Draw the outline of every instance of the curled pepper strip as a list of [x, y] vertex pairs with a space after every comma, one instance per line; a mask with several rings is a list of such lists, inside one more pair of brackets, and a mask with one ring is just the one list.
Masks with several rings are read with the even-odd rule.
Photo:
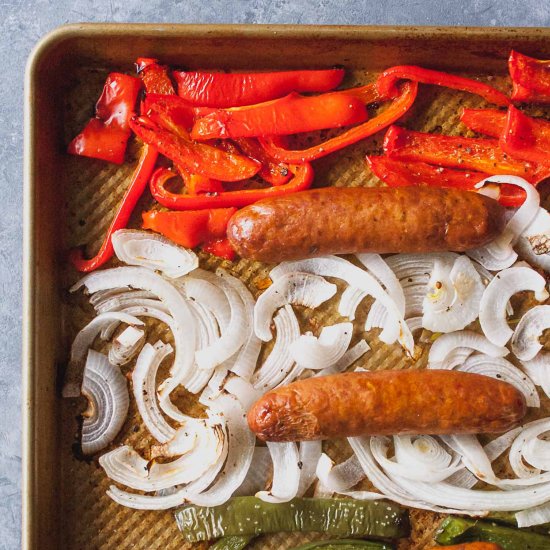
[[155, 166], [158, 154], [156, 149], [145, 144], [141, 152], [140, 158], [129, 185], [108, 230], [101, 247], [96, 256], [90, 259], [85, 259], [81, 248], [73, 249], [70, 253], [70, 260], [78, 271], [85, 272], [89, 272], [94, 270], [107, 262], [113, 255], [112, 236], [115, 231], [125, 228], [136, 205], [147, 185]]
[[310, 187], [313, 181], [313, 169], [309, 163], [298, 165], [290, 165], [289, 170], [295, 175], [287, 184], [278, 186], [258, 189], [249, 189], [234, 191], [228, 191], [211, 195], [191, 195], [171, 192], [166, 187], [167, 182], [178, 175], [171, 170], [166, 168], [160, 168], [155, 171], [150, 182], [150, 189], [153, 196], [161, 205], [174, 210], [194, 210], [210, 208], [242, 207], [256, 202], [264, 198], [280, 196], [304, 190]]
[[280, 146], [274, 138], [259, 138], [260, 142], [269, 154], [280, 161], [295, 164], [316, 160], [370, 136], [392, 124], [402, 116], [410, 109], [416, 98], [418, 86], [416, 82], [408, 82], [403, 85], [401, 95], [392, 102], [385, 111], [364, 123], [350, 129], [341, 134], [318, 145], [302, 150], [288, 150]]
[[512, 50], [508, 61], [509, 71], [513, 84], [512, 101], [530, 102], [546, 104], [550, 104], [550, 60], [541, 60], [533, 58]]
[[402, 79], [414, 81], [426, 84], [442, 86], [475, 94], [480, 96], [489, 102], [501, 106], [507, 106], [512, 102], [506, 95], [493, 87], [481, 82], [467, 78], [454, 75], [444, 72], [427, 69], [421, 67], [409, 65], [393, 66], [385, 71], [378, 77], [376, 84], [380, 95], [384, 97], [395, 97], [399, 92], [397, 86], [397, 82]]

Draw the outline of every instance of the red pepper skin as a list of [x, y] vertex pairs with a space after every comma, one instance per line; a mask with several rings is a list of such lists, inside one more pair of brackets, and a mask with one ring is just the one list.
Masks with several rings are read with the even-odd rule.
[[527, 116], [518, 109], [510, 105], [507, 116], [505, 126], [500, 138], [500, 144], [502, 149], [509, 154], [515, 157], [544, 165], [550, 167], [550, 122], [542, 119], [537, 119]]
[[508, 62], [509, 72], [513, 82], [512, 101], [529, 102], [546, 104], [550, 104], [550, 60], [541, 60], [533, 58], [512, 50]]
[[177, 96], [173, 95], [148, 94], [142, 105], [142, 113], [148, 116], [155, 122], [166, 129], [171, 131], [182, 137], [189, 139], [189, 132], [193, 125], [195, 116], [193, 108], [189, 103]]
[[110, 225], [101, 247], [96, 256], [90, 259], [85, 259], [81, 248], [73, 249], [70, 254], [70, 259], [77, 270], [83, 272], [89, 272], [94, 270], [106, 263], [113, 255], [114, 252], [111, 239], [114, 232], [120, 229], [126, 228], [132, 213], [137, 203], [148, 183], [155, 166], [158, 154], [155, 148], [145, 145], [142, 150], [138, 165], [134, 173], [120, 205]]
[[236, 253], [232, 246], [227, 238], [217, 239], [204, 244], [201, 246], [202, 250], [209, 253], [227, 260], [231, 261], [236, 257]]
[[493, 109], [473, 109], [463, 108], [460, 117], [461, 122], [464, 124], [470, 129], [478, 133], [487, 135], [492, 137], [499, 138], [503, 133], [506, 122], [507, 115], [506, 111], [501, 111]]
[[474, 80], [442, 72], [411, 65], [393, 66], [385, 71], [378, 77], [376, 84], [379, 94], [383, 97], [395, 97], [398, 93], [397, 82], [402, 79], [415, 81], [421, 83], [442, 86], [463, 91], [472, 93], [483, 97], [486, 101], [501, 106], [508, 106], [511, 100], [505, 94], [494, 88], [484, 83]]
[[175, 90], [169, 75], [167, 67], [158, 64], [158, 60], [151, 58], [137, 58], [136, 63], [138, 73], [144, 84], [146, 92], [149, 93], [169, 95], [175, 94]]
[[393, 101], [387, 109], [380, 114], [364, 123], [348, 130], [339, 135], [320, 144], [303, 150], [289, 150], [283, 147], [277, 140], [270, 137], [260, 138], [260, 142], [266, 151], [276, 159], [291, 164], [296, 164], [313, 161], [353, 144], [374, 134], [392, 124], [404, 115], [412, 106], [416, 98], [418, 86], [416, 82], [406, 82], [402, 88], [401, 95]]
[[178, 170], [184, 181], [187, 192], [192, 195], [219, 193], [223, 192], [224, 190], [222, 182], [196, 174], [190, 174], [183, 169]]
[[143, 228], [152, 230], [160, 233], [178, 244], [188, 248], [194, 248], [203, 243], [225, 238], [228, 221], [236, 211], [236, 208], [224, 208], [220, 209], [208, 209], [193, 211], [178, 212], [170, 211], [154, 211], [143, 212]]
[[420, 161], [447, 167], [474, 170], [492, 174], [511, 174], [523, 177], [532, 183], [537, 183], [549, 175], [549, 169], [530, 162], [526, 162], [511, 158], [500, 148], [497, 140], [484, 138], [470, 138], [440, 135], [412, 131], [392, 125], [387, 131], [384, 141], [384, 150], [387, 156], [396, 159], [407, 161]]
[[151, 178], [150, 189], [153, 196], [161, 205], [174, 210], [186, 210], [235, 207], [239, 208], [253, 203], [265, 198], [280, 196], [304, 190], [310, 187], [313, 181], [314, 174], [310, 163], [299, 165], [290, 165], [289, 169], [295, 176], [286, 184], [281, 186], [258, 189], [247, 189], [235, 191], [227, 191], [214, 195], [200, 195], [196, 196], [174, 193], [166, 189], [166, 183], [177, 174], [166, 168], [158, 168]]
[[193, 139], [208, 139], [287, 135], [329, 128], [336, 128], [351, 125], [365, 121], [368, 116], [365, 106], [361, 100], [351, 95], [337, 94], [324, 94], [316, 96], [303, 96], [293, 93], [283, 98], [255, 105], [231, 109], [218, 109], [206, 116], [195, 121], [191, 135]]
[[[475, 184], [490, 176], [486, 173], [446, 168], [418, 161], [409, 162], [392, 159], [385, 156], [367, 156], [367, 163], [373, 173], [390, 187], [409, 186], [429, 186], [477, 191], [475, 188]], [[525, 200], [525, 190], [513, 185], [503, 184], [498, 186], [499, 195], [497, 200], [504, 206], [520, 206]]]
[[252, 138], [237, 138], [235, 141], [242, 152], [251, 158], [261, 163], [262, 167], [258, 174], [263, 180], [274, 186], [284, 185], [292, 176], [287, 164], [278, 161], [268, 154], [256, 139]]
[[137, 136], [145, 142], [156, 147], [160, 153], [172, 160], [176, 165], [184, 167], [191, 173], [196, 173], [211, 178], [226, 181], [237, 181], [252, 177], [262, 168], [259, 163], [247, 157], [231, 154], [210, 145], [195, 142], [173, 133], [155, 124], [147, 117], [142, 116], [131, 119], [130, 126]]
[[104, 160], [118, 164], [123, 163], [127, 142], [131, 134], [129, 127], [129, 120], [132, 115], [141, 86], [141, 80], [121, 73], [110, 73], [107, 78], [101, 95], [96, 104], [95, 110], [96, 116], [89, 121], [81, 133], [76, 136], [68, 145], [67, 152], [71, 154]]
[[327, 92], [337, 87], [341, 82], [344, 76], [344, 71], [340, 69], [324, 70], [274, 72], [266, 73], [219, 73], [174, 71], [173, 75], [177, 83], [179, 95], [195, 105], [220, 108], [234, 107], [259, 103], [282, 97], [292, 92]]

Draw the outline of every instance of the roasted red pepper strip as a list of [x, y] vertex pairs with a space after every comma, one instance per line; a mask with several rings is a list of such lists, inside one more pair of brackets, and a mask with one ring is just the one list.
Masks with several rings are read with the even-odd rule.
[[184, 167], [191, 173], [197, 173], [215, 179], [226, 181], [237, 181], [252, 177], [262, 168], [259, 163], [244, 156], [231, 154], [210, 145], [195, 142], [173, 133], [155, 124], [150, 118], [143, 116], [132, 119], [130, 123], [132, 129], [143, 141], [156, 147], [160, 153], [172, 160], [176, 165]]
[[365, 121], [368, 116], [364, 103], [356, 97], [337, 93], [322, 94], [317, 96], [303, 96], [293, 93], [283, 98], [245, 107], [230, 109], [217, 109], [206, 116], [195, 121], [191, 135], [193, 139], [235, 138], [294, 134], [317, 130], [347, 126]]
[[147, 93], [161, 94], [168, 95], [175, 94], [175, 90], [168, 73], [168, 68], [158, 64], [158, 60], [150, 58], [138, 58], [136, 64], [139, 75], [143, 82]]
[[549, 175], [550, 170], [530, 162], [526, 162], [512, 158], [501, 150], [497, 140], [482, 138], [470, 138], [422, 133], [395, 126], [388, 128], [384, 141], [384, 149], [386, 154], [395, 159], [410, 161], [420, 161], [447, 167], [475, 170], [493, 174], [509, 174], [521, 176], [533, 183], [537, 183]]
[[329, 69], [331, 70], [296, 71], [261, 73], [219, 73], [174, 71], [173, 75], [178, 85], [178, 95], [196, 105], [221, 108], [232, 107], [255, 104], [282, 97], [292, 92], [325, 92], [336, 88], [341, 82], [344, 76], [344, 69]]
[[507, 112], [493, 109], [470, 109], [464, 108], [461, 113], [460, 118], [461, 122], [465, 124], [470, 129], [478, 133], [484, 134], [492, 137], [499, 138], [503, 133], [506, 122]]
[[278, 144], [274, 138], [260, 138], [260, 142], [267, 152], [275, 158], [290, 164], [296, 164], [316, 160], [370, 136], [392, 124], [407, 112], [413, 104], [416, 97], [418, 86], [416, 82], [408, 82], [403, 85], [401, 95], [392, 102], [382, 113], [362, 124], [348, 130], [341, 134], [322, 143], [303, 150], [288, 150]]
[[68, 153], [104, 160], [119, 164], [123, 163], [127, 142], [131, 134], [129, 127], [129, 120], [133, 112], [137, 97], [141, 87], [141, 81], [134, 77], [119, 73], [111, 73], [107, 78], [101, 95], [96, 104], [95, 110], [96, 116], [90, 120], [82, 132], [73, 139], [68, 147]]
[[174, 95], [170, 95], [148, 94], [142, 105], [142, 114], [145, 114], [158, 124], [182, 137], [189, 139], [189, 132], [193, 126], [195, 115], [193, 107], [187, 102], [179, 97]]
[[258, 174], [263, 179], [272, 185], [277, 186], [287, 183], [292, 176], [287, 164], [278, 161], [268, 154], [256, 139], [252, 138], [237, 138], [235, 141], [240, 149], [248, 156], [256, 160], [262, 164], [262, 167]]
[[155, 148], [145, 145], [141, 152], [140, 158], [129, 185], [108, 230], [103, 243], [99, 251], [96, 256], [90, 259], [85, 259], [81, 248], [73, 249], [70, 254], [70, 258], [76, 269], [83, 272], [87, 272], [92, 271], [104, 264], [113, 256], [113, 248], [111, 240], [112, 234], [119, 229], [124, 229], [127, 225], [134, 208], [146, 187], [150, 179], [154, 169], [157, 158], [157, 152]]
[[550, 60], [541, 60], [533, 58], [512, 50], [508, 62], [509, 72], [513, 82], [512, 100], [516, 101], [527, 102], [541, 103], [545, 104], [550, 103]]
[[143, 212], [143, 228], [158, 232], [177, 243], [188, 248], [193, 248], [204, 243], [226, 238], [226, 232], [227, 224], [232, 215], [236, 212], [236, 208], [220, 208], [181, 212], [165, 211], [154, 211]]
[[379, 94], [383, 97], [395, 97], [399, 92], [397, 86], [398, 81], [403, 79], [410, 80], [426, 84], [437, 85], [468, 92], [481, 96], [488, 102], [501, 106], [508, 106], [511, 100], [505, 94], [494, 88], [482, 82], [442, 72], [411, 65], [393, 66], [384, 71], [378, 78], [376, 82]]
[[310, 164], [306, 163], [302, 165], [290, 165], [289, 168], [295, 176], [286, 184], [281, 186], [258, 189], [248, 189], [236, 191], [227, 191], [213, 196], [203, 195], [194, 196], [190, 195], [174, 193], [166, 189], [166, 183], [177, 175], [172, 171], [165, 168], [158, 168], [151, 178], [150, 187], [153, 197], [163, 206], [176, 210], [188, 210], [209, 208], [242, 207], [256, 202], [264, 198], [280, 196], [304, 190], [310, 187], [313, 180], [313, 171]]
[[236, 257], [236, 253], [232, 246], [227, 238], [218, 239], [208, 242], [201, 246], [201, 249], [214, 255], [231, 261]]
[[196, 174], [190, 174], [184, 169], [179, 168], [179, 171], [184, 181], [185, 187], [188, 193], [192, 195], [219, 193], [223, 192], [224, 189], [221, 181]]
[[528, 116], [516, 108], [510, 105], [505, 126], [500, 138], [500, 142], [501, 148], [509, 154], [518, 158], [548, 166], [550, 166], [550, 122], [542, 119], [535, 119]]
[[[490, 174], [480, 172], [461, 170], [439, 166], [417, 161], [411, 162], [397, 160], [382, 156], [367, 156], [367, 162], [373, 173], [390, 187], [409, 186], [430, 186], [447, 188], [452, 187], [467, 190], [475, 190], [475, 184], [487, 178]], [[505, 206], [520, 206], [525, 198], [525, 191], [518, 186], [503, 184], [498, 186], [494, 189], [498, 195], [498, 201]]]

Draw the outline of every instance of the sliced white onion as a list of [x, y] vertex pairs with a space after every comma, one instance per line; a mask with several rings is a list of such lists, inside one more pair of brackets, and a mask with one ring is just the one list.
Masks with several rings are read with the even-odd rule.
[[316, 471], [317, 476], [325, 490], [332, 492], [343, 493], [358, 484], [361, 480], [365, 478], [365, 473], [356, 456], [352, 455], [349, 459], [335, 466], [333, 461], [327, 455], [323, 453], [318, 460]]
[[442, 369], [449, 370], [453, 369], [458, 366], [463, 365], [467, 358], [474, 353], [474, 349], [465, 347], [459, 347], [454, 349], [447, 355], [443, 361], [439, 362], [429, 362], [427, 369]]
[[271, 341], [272, 335], [270, 327], [274, 313], [280, 308], [288, 304], [298, 304], [310, 308], [315, 308], [332, 297], [337, 291], [337, 286], [326, 281], [323, 277], [301, 272], [288, 272], [276, 280], [257, 300], [254, 311], [254, 325], [256, 334], [262, 341]]
[[171, 458], [181, 456], [192, 451], [195, 448], [199, 430], [203, 429], [204, 421], [199, 419], [189, 418], [189, 420], [184, 421], [183, 425], [179, 426], [170, 439], [163, 443], [151, 446], [151, 459], [164, 458]]
[[311, 485], [316, 477], [316, 467], [322, 452], [322, 441], [301, 441], [299, 448], [299, 461], [300, 477], [299, 484], [296, 496], [302, 497]]
[[522, 361], [522, 365], [523, 369], [536, 385], [541, 386], [547, 397], [550, 397], [550, 353], [540, 353], [534, 358], [528, 361]]
[[249, 382], [238, 376], [230, 376], [224, 384], [224, 390], [237, 398], [247, 412], [255, 402], [262, 397], [262, 393], [254, 388]]
[[353, 332], [353, 324], [348, 322], [324, 327], [321, 332], [318, 339], [310, 333], [301, 336], [291, 343], [290, 348], [290, 354], [294, 361], [305, 369], [318, 370], [327, 368], [335, 364], [344, 354], [349, 346]]
[[[348, 286], [343, 291], [339, 302], [338, 309], [339, 314], [343, 317], [347, 317], [352, 322], [355, 318], [356, 311], [359, 305], [368, 295], [368, 293], [354, 287]], [[383, 310], [383, 306], [380, 306]]]
[[479, 303], [484, 290], [484, 286], [480, 276], [470, 260], [465, 256], [459, 256], [452, 264], [441, 260], [435, 260], [434, 266], [423, 302], [423, 327], [434, 332], [449, 332], [463, 329], [477, 318], [479, 310]]
[[145, 339], [145, 331], [129, 326], [115, 338], [109, 350], [108, 358], [111, 363], [118, 366], [124, 365], [131, 361], [133, 358], [139, 351]]
[[[148, 291], [136, 290], [131, 290], [111, 295], [104, 299], [98, 300], [96, 303], [95, 309], [97, 313], [101, 313], [109, 311], [119, 311], [128, 307], [137, 306], [150, 306], [161, 310], [166, 313], [168, 313], [168, 309], [161, 301], [157, 299]], [[101, 290], [93, 295], [101, 294]]]
[[504, 230], [494, 241], [483, 247], [468, 251], [467, 254], [489, 270], [496, 271], [510, 267], [518, 257], [512, 247], [525, 229], [531, 224], [538, 212], [540, 197], [535, 187], [524, 179], [516, 176], [504, 175], [500, 176], [492, 176], [476, 184], [476, 188], [481, 188], [488, 183], [510, 184], [518, 186], [526, 191], [526, 199], [508, 222]]
[[525, 397], [527, 406], [532, 407], [540, 407], [540, 400], [534, 383], [517, 367], [505, 359], [501, 358], [490, 357], [483, 354], [476, 354], [467, 358], [463, 365], [459, 366], [457, 370], [478, 374], [501, 380], [510, 384], [517, 388]]
[[289, 373], [285, 377], [285, 378], [278, 383], [274, 388], [279, 388], [287, 385], [293, 382], [302, 376], [305, 369], [301, 366], [297, 364], [295, 364]]
[[115, 253], [119, 260], [130, 265], [140, 266], [160, 271], [169, 278], [175, 278], [183, 276], [198, 267], [198, 257], [194, 252], [179, 246], [163, 236], [153, 233], [138, 230], [122, 229], [113, 233], [112, 242]]
[[129, 398], [126, 380], [117, 366], [110, 364], [106, 356], [90, 349], [86, 360], [81, 391], [88, 401], [88, 408], [83, 414], [82, 437], [81, 443], [83, 454], [93, 454], [103, 449], [112, 442], [122, 427], [127, 416], [129, 405]]
[[528, 260], [530, 264], [550, 272], [550, 214], [546, 209], [541, 207], [538, 212], [533, 221], [525, 231], [521, 235], [516, 244], [516, 248], [522, 258]]
[[265, 361], [253, 376], [252, 381], [254, 388], [263, 391], [271, 389], [277, 385], [292, 369], [294, 362], [290, 354], [290, 346], [300, 335], [300, 328], [296, 317], [291, 306], [286, 304], [275, 316], [274, 321], [276, 329], [276, 339], [273, 348], [271, 352]]
[[224, 415], [228, 437], [228, 452], [224, 467], [215, 483], [206, 491], [188, 497], [189, 501], [200, 506], [217, 506], [227, 501], [238, 487], [243, 483], [251, 464], [254, 452], [255, 438], [254, 434], [249, 430], [243, 405], [233, 396], [228, 394], [222, 394], [211, 402], [211, 409]]
[[539, 305], [526, 312], [520, 320], [513, 335], [511, 344], [513, 353], [522, 361], [527, 361], [533, 359], [541, 350], [543, 346], [540, 342], [540, 338], [545, 330], [550, 328], [550, 305]]
[[289, 262], [284, 262], [275, 267], [270, 273], [272, 280], [276, 281], [285, 274], [298, 271], [321, 276], [338, 278], [343, 280], [349, 285], [368, 293], [383, 304], [389, 313], [386, 325], [380, 335], [381, 342], [392, 343], [398, 340], [411, 357], [414, 353], [414, 340], [396, 304], [373, 276], [342, 258], [334, 256], [327, 256], [318, 258]]
[[235, 496], [253, 496], [259, 491], [265, 489], [272, 467], [272, 463], [271, 456], [267, 447], [255, 446], [254, 453], [250, 467], [243, 482], [232, 495]]
[[371, 349], [367, 342], [364, 340], [360, 340], [359, 342], [345, 352], [343, 356], [333, 365], [327, 368], [321, 370], [314, 374], [314, 376], [324, 376], [339, 373], [344, 371], [348, 368], [367, 352]]
[[267, 446], [270, 452], [273, 463], [273, 477], [272, 486], [270, 491], [261, 491], [255, 494], [257, 497], [266, 502], [278, 503], [287, 502], [297, 496], [300, 479], [299, 455], [297, 446], [295, 442], [281, 443], [267, 442]]
[[509, 449], [513, 442], [522, 430], [522, 426], [511, 430], [501, 435], [490, 442], [484, 446], [484, 450], [488, 457], [490, 461], [494, 461], [500, 456], [508, 449]]
[[535, 298], [539, 301], [544, 301], [549, 295], [545, 288], [546, 284], [545, 278], [531, 268], [525, 267], [513, 267], [502, 271], [489, 283], [484, 292], [481, 300], [479, 316], [482, 330], [489, 340], [497, 345], [505, 345], [512, 336], [513, 332], [506, 322], [506, 305], [511, 297], [518, 292], [529, 290], [535, 292]]
[[543, 524], [550, 521], [550, 503], [546, 503], [539, 506], [533, 507], [516, 513], [515, 516], [518, 528], [522, 528]]
[[146, 427], [153, 437], [161, 443], [167, 442], [175, 436], [175, 429], [170, 426], [162, 415], [158, 406], [156, 395], [156, 376], [161, 363], [173, 350], [170, 345], [159, 341], [153, 346], [146, 342], [139, 355], [132, 375], [133, 392], [138, 410]]
[[493, 357], [505, 357], [509, 352], [505, 347], [496, 345], [492, 343], [482, 335], [468, 330], [464, 330], [442, 335], [436, 339], [431, 348], [429, 354], [429, 363], [439, 363], [445, 360], [450, 353], [457, 348], [469, 348]]
[[82, 377], [81, 373], [84, 366], [84, 362], [87, 356], [89, 348], [93, 345], [94, 341], [103, 328], [114, 321], [123, 322], [131, 326], [142, 326], [144, 323], [136, 317], [123, 313], [113, 312], [99, 315], [90, 321], [84, 328], [79, 331], [72, 344], [70, 358], [65, 377], [62, 395], [68, 398], [79, 396]]
[[194, 318], [183, 296], [168, 282], [160, 276], [145, 268], [135, 267], [122, 267], [97, 271], [86, 276], [73, 287], [72, 291], [84, 286], [92, 293], [110, 288], [119, 288], [128, 287], [146, 290], [155, 294], [169, 310], [173, 321], [173, 334], [176, 352], [176, 356], [170, 372], [170, 377], [163, 383], [163, 390], [166, 396], [181, 383], [191, 373], [193, 366], [196, 335]]

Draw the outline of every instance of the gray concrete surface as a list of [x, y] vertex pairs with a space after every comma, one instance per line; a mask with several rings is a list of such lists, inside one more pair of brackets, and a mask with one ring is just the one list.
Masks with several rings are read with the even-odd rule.
[[128, 0], [0, 0], [0, 55], [3, 76], [0, 88], [0, 194], [3, 206], [0, 216], [0, 285], [1, 291], [0, 314], [0, 550], [18, 548], [20, 544], [20, 509], [21, 437], [20, 423], [21, 389], [20, 358], [21, 339], [22, 131], [22, 109], [23, 73], [26, 59], [32, 46], [47, 32], [62, 24], [87, 21], [106, 22], [254, 23], [438, 25], [521, 26], [548, 26], [550, 22], [550, 4], [549, 0], [413, 0], [344, 1], [340, 0]]

